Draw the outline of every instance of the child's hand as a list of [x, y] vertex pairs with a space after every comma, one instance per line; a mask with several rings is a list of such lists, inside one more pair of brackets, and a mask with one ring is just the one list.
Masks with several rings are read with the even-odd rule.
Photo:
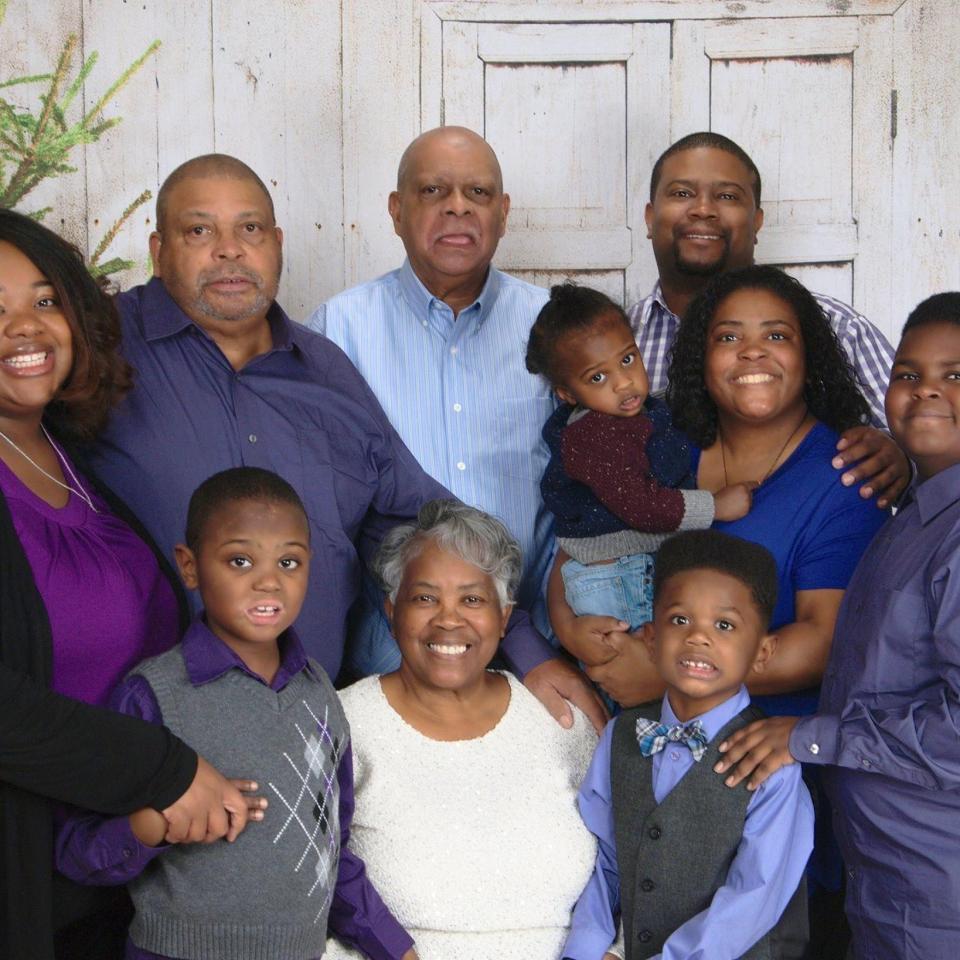
[[160, 845], [164, 840], [168, 827], [166, 819], [161, 813], [147, 806], [129, 815], [129, 821], [132, 832], [139, 841], [146, 846], [155, 847]]
[[232, 785], [238, 789], [244, 796], [248, 810], [248, 819], [252, 821], [262, 821], [264, 817], [264, 812], [268, 806], [268, 801], [266, 797], [254, 795], [259, 788], [258, 782], [252, 780], [237, 778], [229, 778]]
[[714, 495], [715, 507], [715, 519], [723, 521], [734, 521], [746, 516], [750, 509], [752, 502], [752, 491], [759, 485], [754, 481], [747, 481], [733, 484], [722, 489]]
[[732, 788], [748, 776], [747, 790], [754, 790], [780, 768], [796, 762], [789, 749], [790, 735], [799, 718], [795, 717], [774, 717], [755, 722], [737, 731], [718, 747], [723, 757], [713, 768], [718, 774], [734, 768], [724, 782]]

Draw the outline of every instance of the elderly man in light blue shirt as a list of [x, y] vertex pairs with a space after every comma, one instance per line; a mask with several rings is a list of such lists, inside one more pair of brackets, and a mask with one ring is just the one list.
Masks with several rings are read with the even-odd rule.
[[[490, 266], [499, 241], [505, 231], [510, 202], [495, 153], [480, 136], [462, 127], [443, 127], [425, 133], [412, 142], [401, 157], [396, 190], [390, 194], [388, 208], [396, 231], [408, 255], [401, 268], [338, 295], [314, 312], [307, 324], [343, 348], [374, 391], [396, 430], [425, 470], [462, 500], [501, 518], [520, 543], [526, 563], [518, 599], [543, 633], [549, 629], [541, 590], [552, 551], [552, 524], [540, 497], [539, 481], [549, 456], [540, 431], [556, 403], [547, 382], [526, 372], [524, 360], [529, 329], [547, 298], [547, 291], [510, 276]], [[356, 625], [354, 672], [364, 675], [396, 668], [400, 656], [377, 612], [381, 598], [369, 595], [369, 608]]]

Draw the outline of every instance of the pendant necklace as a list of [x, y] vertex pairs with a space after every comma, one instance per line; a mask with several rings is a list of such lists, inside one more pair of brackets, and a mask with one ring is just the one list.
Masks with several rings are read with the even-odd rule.
[[[796, 426], [781, 447], [767, 470], [758, 482], [758, 486], [763, 484], [769, 477], [772, 473], [789, 445], [805, 422], [808, 414], [806, 407], [804, 413]], [[719, 437], [724, 479], [724, 487], [728, 486], [727, 473], [727, 468], [725, 454], [725, 447], [722, 432], [720, 432]]]
[[75, 486], [71, 486], [62, 482], [52, 475], [41, 466], [7, 435], [0, 430], [0, 437], [4, 440], [37, 470], [48, 479], [60, 487], [77, 496], [86, 503], [94, 513], [98, 513], [92, 502], [90, 495], [86, 492], [66, 458], [48, 432], [45, 426], [41, 422], [41, 430], [54, 451], [66, 473]]

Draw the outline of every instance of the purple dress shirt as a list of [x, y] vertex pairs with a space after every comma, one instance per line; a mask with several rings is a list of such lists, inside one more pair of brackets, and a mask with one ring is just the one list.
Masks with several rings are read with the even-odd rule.
[[76, 475], [84, 492], [90, 494], [95, 510], [73, 492], [64, 506], [57, 509], [32, 492], [0, 459], [0, 490], [7, 501], [14, 528], [27, 558], [50, 623], [52, 642], [52, 690], [88, 703], [104, 706], [111, 690], [138, 661], [171, 648], [178, 639], [179, 628], [176, 598], [149, 547], [95, 494], [82, 476]]
[[821, 688], [819, 714], [799, 720], [790, 738], [790, 752], [803, 763], [824, 764], [824, 781], [834, 806], [836, 831], [847, 868], [847, 908], [858, 960], [893, 958], [900, 960], [954, 960], [960, 950], [960, 465], [955, 465], [920, 484], [907, 504], [879, 532], [856, 568], [839, 611], [831, 654]]
[[[364, 950], [373, 960], [398, 960], [414, 942], [392, 916], [367, 878], [364, 862], [349, 851], [348, 840], [354, 805], [352, 746], [347, 746], [337, 771], [340, 801], [341, 849], [335, 893], [328, 920], [329, 930], [341, 939]], [[125, 884], [140, 874], [154, 857], [162, 855], [165, 847], [147, 847], [134, 836], [127, 817], [104, 818], [91, 814], [77, 814], [62, 827], [56, 843], [56, 868], [75, 882], [99, 885]], [[251, 670], [198, 619], [189, 627], [181, 646], [189, 680], [195, 687], [216, 679], [231, 669], [238, 669], [261, 682], [266, 682]], [[150, 684], [141, 675], [126, 678], [115, 690], [110, 704], [121, 712], [160, 724], [164, 720]], [[281, 664], [269, 688], [278, 692], [300, 671], [312, 669], [297, 634], [291, 628], [280, 639]], [[168, 960], [128, 942], [125, 960]]]
[[[884, 398], [895, 353], [885, 337], [874, 325], [843, 302], [820, 294], [813, 294], [830, 323], [851, 363], [859, 385], [870, 407], [872, 425], [882, 429], [886, 427]], [[649, 378], [651, 394], [666, 389], [669, 355], [680, 320], [665, 304], [659, 282], [648, 296], [629, 308], [628, 316], [637, 339]]]
[[[213, 340], [178, 307], [158, 278], [118, 296], [123, 324], [123, 353], [135, 369], [134, 388], [119, 405], [90, 459], [103, 479], [137, 514], [166, 556], [183, 537], [187, 506], [193, 490], [212, 473], [246, 464], [276, 471], [294, 487], [306, 505], [314, 554], [307, 597], [297, 624], [314, 656], [335, 679], [342, 660], [348, 611], [359, 593], [361, 578], [360, 552], [369, 557], [389, 528], [413, 517], [426, 500], [452, 496], [422, 470], [387, 420], [373, 393], [342, 351], [324, 337], [291, 322], [275, 302], [268, 312], [274, 347], [236, 372]], [[521, 675], [553, 654], [524, 614], [513, 618], [503, 649], [513, 669]]]
[[[717, 890], [709, 907], [675, 930], [652, 960], [736, 960], [776, 924], [799, 884], [813, 844], [813, 808], [798, 765], [782, 768], [755, 792], [749, 800], [743, 836], [723, 886]], [[619, 879], [614, 833], [610, 772], [613, 720], [605, 728], [578, 796], [578, 805], [586, 826], [599, 838], [596, 869], [574, 910], [572, 925], [562, 956], [567, 960], [599, 960], [615, 941], [620, 904]], [[670, 744], [652, 758], [653, 791], [659, 805], [695, 763], [690, 750], [681, 744]], [[731, 698], [700, 716], [708, 742], [751, 701], [745, 686]], [[660, 721], [669, 726], [679, 723], [665, 693]]]

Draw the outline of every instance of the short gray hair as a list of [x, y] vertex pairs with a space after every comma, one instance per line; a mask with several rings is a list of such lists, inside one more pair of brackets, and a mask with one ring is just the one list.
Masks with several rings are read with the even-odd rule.
[[391, 530], [385, 538], [371, 565], [372, 571], [391, 602], [395, 600], [407, 565], [430, 541], [492, 577], [502, 607], [513, 602], [520, 578], [522, 566], [522, 555], [520, 547], [501, 521], [488, 514], [457, 501], [436, 499], [427, 503], [420, 509], [415, 522], [401, 525]]

